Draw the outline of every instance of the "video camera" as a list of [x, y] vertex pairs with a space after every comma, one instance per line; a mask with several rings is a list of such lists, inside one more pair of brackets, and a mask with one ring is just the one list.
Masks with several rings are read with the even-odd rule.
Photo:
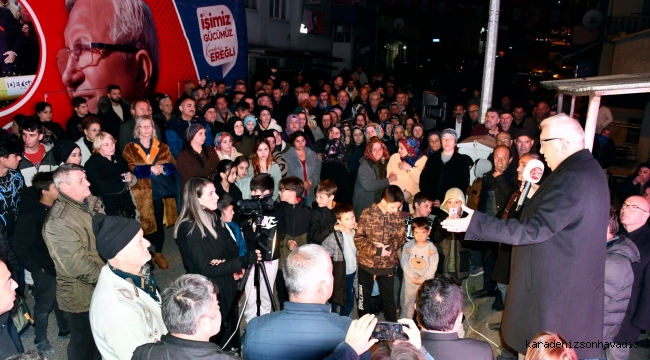
[[[280, 256], [278, 241], [281, 241], [284, 235], [277, 234], [277, 228], [276, 223], [273, 217], [269, 218], [272, 220], [265, 219], [264, 213], [273, 210], [274, 206], [274, 201], [271, 195], [266, 195], [259, 197], [255, 197], [249, 200], [240, 200], [237, 204], [239, 213], [248, 216], [253, 216], [250, 223], [255, 235], [256, 247], [262, 252], [262, 261], [269, 261], [278, 259]], [[282, 238], [277, 239], [278, 235]]]
[[270, 194], [262, 197], [255, 197], [251, 199], [247, 200], [241, 200], [237, 202], [238, 210], [240, 214], [247, 215], [261, 215], [265, 211], [269, 211], [273, 210], [274, 206], [274, 201]]

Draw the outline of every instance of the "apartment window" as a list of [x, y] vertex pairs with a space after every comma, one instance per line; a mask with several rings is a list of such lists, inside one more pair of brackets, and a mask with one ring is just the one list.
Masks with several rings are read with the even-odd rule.
[[247, 8], [255, 10], [257, 9], [257, 0], [244, 0], [245, 9], [246, 8]]
[[270, 0], [269, 9], [269, 17], [282, 20], [286, 20], [286, 4], [287, 0]]

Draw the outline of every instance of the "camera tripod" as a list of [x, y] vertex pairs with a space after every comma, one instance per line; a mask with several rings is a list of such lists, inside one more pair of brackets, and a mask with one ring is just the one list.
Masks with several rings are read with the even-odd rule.
[[[261, 239], [262, 235], [261, 228], [264, 216], [259, 212], [255, 217], [254, 226], [254, 230], [257, 247], [262, 251], [262, 260], [258, 260], [253, 264], [249, 265], [240, 281], [233, 301], [231, 307], [228, 312], [227, 318], [223, 322], [223, 328], [228, 329], [232, 323], [233, 318], [238, 324], [239, 320], [237, 316], [241, 297], [245, 292], [245, 287], [251, 272], [254, 271], [253, 284], [256, 294], [256, 312], [257, 316], [261, 316], [261, 293], [260, 291], [261, 281], [260, 273], [263, 278], [265, 286], [270, 299], [272, 312], [277, 311], [277, 307], [273, 293], [273, 288], [270, 283], [264, 262], [273, 260], [273, 248], [270, 249], [266, 244], [262, 244]], [[264, 259], [266, 254], [268, 254], [268, 258]]]

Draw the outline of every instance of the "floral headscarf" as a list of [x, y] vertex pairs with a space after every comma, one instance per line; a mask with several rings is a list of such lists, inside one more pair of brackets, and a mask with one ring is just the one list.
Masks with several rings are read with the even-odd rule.
[[365, 129], [366, 129], [369, 127], [373, 127], [375, 130], [379, 139], [382, 139], [384, 136], [384, 132], [380, 125], [379, 125], [375, 123], [369, 123], [364, 129], [364, 137], [366, 138], [366, 142], [370, 141], [366, 135]]
[[345, 139], [346, 137], [344, 128], [344, 124], [340, 123], [335, 123], [328, 129], [327, 138], [329, 141], [329, 130], [331, 130], [333, 128], [337, 128], [340, 132], [341, 135], [340, 138], [342, 141], [344, 145], [345, 143]]
[[230, 137], [233, 141], [234, 144], [234, 139], [232, 135], [230, 133], [226, 132], [219, 132], [215, 137], [215, 146], [218, 151], [221, 151], [221, 144], [224, 139], [228, 137]]
[[[381, 139], [385, 141], [390, 141], [394, 140], [393, 136], [393, 132], [394, 128], [390, 119], [381, 123], [381, 127], [384, 133], [384, 135]], [[391, 126], [391, 130], [389, 133], [387, 130], [389, 124]]]
[[322, 161], [324, 163], [335, 162], [344, 165], [347, 170], [348, 165], [345, 159], [346, 151], [344, 142], [339, 139], [335, 139], [328, 141], [325, 151], [324, 157]]
[[401, 157], [402, 161], [406, 162], [412, 166], [415, 166], [415, 162], [423, 155], [420, 149], [420, 141], [412, 136], [407, 136], [409, 137], [399, 139], [399, 143], [407, 150], [407, 154], [405, 157]]
[[[380, 163], [385, 163], [389, 157], [389, 153], [387, 148], [383, 141], [378, 137], [371, 137], [367, 142], [366, 148], [364, 153], [365, 157], [373, 163], [382, 162]], [[377, 143], [381, 145], [383, 152], [382, 158], [379, 161], [375, 160], [372, 154], [372, 146]]]

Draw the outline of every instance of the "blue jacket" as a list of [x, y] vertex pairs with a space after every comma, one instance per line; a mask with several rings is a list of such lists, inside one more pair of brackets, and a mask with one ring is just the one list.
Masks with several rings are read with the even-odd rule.
[[243, 237], [243, 235], [241, 229], [238, 224], [237, 225], [234, 221], [232, 222], [226, 223], [226, 224], [232, 231], [236, 238], [236, 241], [238, 245], [239, 249], [239, 255], [240, 257], [245, 255], [248, 251], [246, 243]]
[[331, 304], [310, 304], [286, 302], [284, 309], [252, 319], [247, 327], [243, 345], [244, 352], [243, 357], [248, 360], [273, 359], [319, 360], [328, 356], [345, 338], [347, 331], [352, 320], [348, 317], [343, 317], [330, 312]]
[[214, 147], [214, 139], [209, 124], [202, 118], [194, 118], [190, 121], [186, 121], [179, 117], [178, 117], [170, 122], [165, 133], [166, 137], [167, 143], [174, 158], [177, 159], [179, 153], [183, 146], [185, 139], [185, 133], [191, 123], [198, 123], [202, 125], [206, 128], [206, 139], [203, 145], [210, 147]]

